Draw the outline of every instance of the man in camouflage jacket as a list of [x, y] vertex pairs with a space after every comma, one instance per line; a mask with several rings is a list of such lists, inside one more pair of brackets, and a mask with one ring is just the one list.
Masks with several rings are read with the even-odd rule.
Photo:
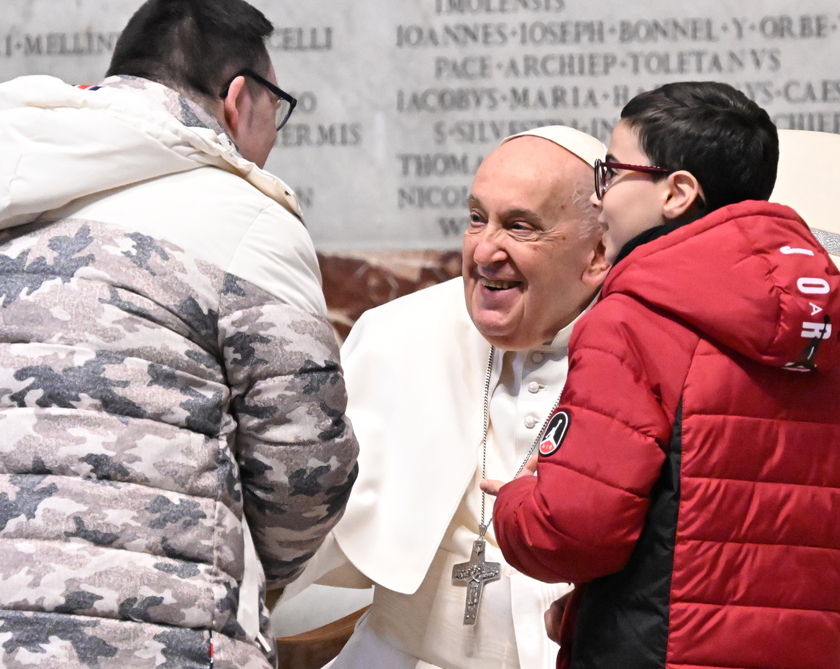
[[[110, 76], [95, 88], [75, 88], [49, 77], [25, 77], [0, 85], [0, 397], [0, 667], [220, 667], [262, 669], [275, 663], [264, 594], [293, 580], [339, 518], [355, 477], [357, 446], [344, 412], [346, 399], [335, 339], [327, 320], [316, 257], [292, 191], [261, 168], [273, 143], [276, 100], [267, 88], [236, 74], [243, 66], [275, 80], [263, 41], [272, 26], [242, 0], [151, 0], [133, 18], [116, 48]], [[145, 22], [161, 6], [180, 8], [181, 16], [163, 18], [220, 33], [203, 36], [215, 53], [195, 55], [193, 68], [207, 68], [218, 91], [232, 78], [225, 98], [178, 93], [176, 76], [165, 86], [114, 64], [144, 38]], [[259, 42], [257, 62], [207, 63], [245, 49], [220, 43], [252, 34]], [[157, 41], [171, 38], [158, 21]]]

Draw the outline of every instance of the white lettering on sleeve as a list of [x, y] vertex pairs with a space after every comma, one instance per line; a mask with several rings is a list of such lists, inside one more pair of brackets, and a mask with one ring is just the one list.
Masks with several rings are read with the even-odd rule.
[[832, 328], [831, 324], [821, 323], [804, 322], [803, 324], [802, 338], [811, 339], [827, 339], [831, 336]]
[[799, 254], [813, 256], [815, 255], [813, 251], [808, 249], [794, 248], [789, 246], [785, 246], [780, 249], [781, 253], [786, 254], [784, 255]]
[[805, 294], [826, 294], [830, 292], [830, 285], [824, 279], [816, 278], [810, 278], [807, 277], [798, 279], [797, 286], [799, 291]]

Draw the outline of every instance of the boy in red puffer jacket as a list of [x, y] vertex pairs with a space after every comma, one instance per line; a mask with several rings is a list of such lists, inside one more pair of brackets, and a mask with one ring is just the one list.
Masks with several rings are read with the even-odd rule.
[[747, 667], [766, 669], [835, 669], [840, 666], [840, 525], [832, 520], [840, 499], [840, 348], [834, 328], [840, 321], [840, 274], [803, 221], [789, 208], [767, 202], [775, 181], [778, 158], [777, 132], [766, 112], [727, 84], [681, 82], [636, 96], [625, 108], [612, 136], [606, 161], [597, 165], [593, 204], [599, 208], [607, 256], [613, 263], [599, 302], [577, 325], [571, 341], [567, 384], [541, 443], [537, 475], [519, 478], [500, 489], [494, 512], [494, 528], [507, 561], [532, 578], [579, 583], [557, 634], [563, 641], [558, 665], [580, 669], [629, 669]]

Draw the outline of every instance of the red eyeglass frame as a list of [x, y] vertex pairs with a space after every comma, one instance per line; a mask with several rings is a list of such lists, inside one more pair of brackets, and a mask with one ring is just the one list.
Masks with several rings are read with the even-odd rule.
[[619, 162], [603, 161], [596, 159], [594, 167], [595, 193], [598, 200], [602, 199], [604, 193], [609, 186], [606, 182], [606, 171], [609, 169], [624, 169], [643, 173], [662, 174], [673, 174], [676, 170], [653, 166], [644, 166], [620, 163]]

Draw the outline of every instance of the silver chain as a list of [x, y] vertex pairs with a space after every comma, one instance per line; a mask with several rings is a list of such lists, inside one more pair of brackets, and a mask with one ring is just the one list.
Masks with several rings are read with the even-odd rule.
[[[483, 414], [482, 459], [482, 480], [486, 480], [486, 461], [487, 449], [486, 445], [489, 429], [489, 393], [494, 360], [496, 351], [495, 346], [491, 346], [488, 360], [484, 387]], [[485, 516], [486, 494], [483, 490], [481, 496], [481, 515], [479, 529], [479, 539], [483, 539], [488, 528], [488, 524], [485, 524]]]
[[[483, 413], [484, 419], [482, 442], [482, 480], [486, 480], [487, 437], [488, 437], [490, 417], [489, 411], [490, 386], [496, 350], [494, 346], [491, 345], [487, 366], [484, 389]], [[558, 397], [540, 429], [535, 440], [531, 446], [522, 463], [512, 478], [516, 478], [521, 474], [537, 447], [551, 417], [560, 402], [560, 395]], [[482, 491], [481, 496], [481, 515], [479, 529], [479, 539], [483, 540], [489, 526], [492, 522], [492, 516], [485, 525], [486, 492]]]

